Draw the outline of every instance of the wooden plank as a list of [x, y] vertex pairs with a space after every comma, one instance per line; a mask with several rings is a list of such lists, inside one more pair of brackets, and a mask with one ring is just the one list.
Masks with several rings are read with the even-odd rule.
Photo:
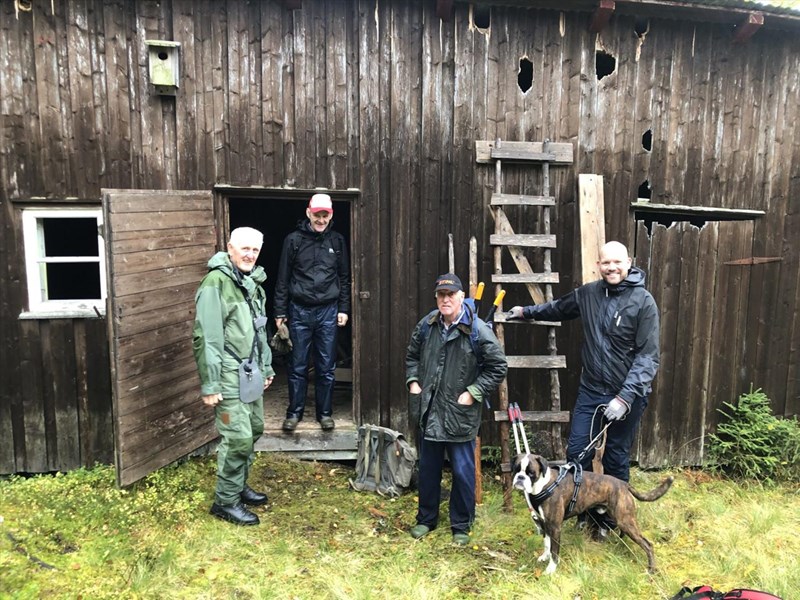
[[[136, 376], [142, 376], [156, 367], [166, 370], [174, 370], [181, 361], [189, 362], [193, 359], [191, 339], [189, 338], [184, 340], [180, 340], [133, 355], [127, 355], [117, 361], [117, 379], [121, 382]], [[118, 398], [123, 399], [124, 395], [120, 393]]]
[[22, 429], [15, 432], [16, 463], [18, 471], [35, 473], [49, 471], [48, 452], [46, 438], [47, 432], [45, 422], [44, 387], [45, 378], [42, 364], [40, 322], [35, 320], [30, 321], [22, 320], [19, 324], [20, 335], [18, 351], [20, 356], [20, 370], [22, 385], [21, 403]]
[[[82, 407], [85, 412], [80, 419], [81, 453], [81, 464], [87, 466], [97, 463], [113, 463], [114, 448], [111, 377], [109, 367], [109, 348], [107, 334], [107, 324], [105, 319], [84, 320], [80, 321], [86, 348], [86, 399]], [[76, 345], [79, 338], [76, 334]], [[76, 348], [76, 356], [80, 355]]]
[[143, 352], [150, 351], [177, 343], [187, 343], [187, 339], [191, 341], [193, 322], [185, 311], [182, 315], [174, 315], [172, 323], [158, 327], [152, 327], [144, 332], [124, 337], [118, 335], [118, 349], [129, 355], [135, 355]]
[[[716, 218], [723, 220], [731, 220], [735, 219], [748, 220], [765, 216], [766, 211], [757, 209], [726, 208], [700, 205], [676, 204], [668, 204], [637, 201], [631, 203], [631, 209], [639, 213], [649, 213], [653, 212], [671, 214], [678, 216], [699, 216], [710, 220]], [[707, 202], [708, 200], [698, 196], [697, 202]]]
[[188, 321], [194, 321], [196, 309], [193, 295], [186, 295], [183, 302], [170, 306], [160, 306], [151, 313], [146, 312], [142, 313], [135, 319], [123, 319], [118, 326], [118, 334], [121, 339], [153, 330], [158, 330], [175, 322], [182, 317]]
[[508, 368], [521, 369], [539, 369], [566, 368], [566, 357], [562, 355], [552, 356], [547, 355], [533, 356], [513, 356], [507, 355]]
[[203, 246], [214, 247], [216, 243], [216, 235], [213, 227], [195, 227], [191, 228], [179, 228], [158, 237], [143, 236], [140, 231], [120, 232], [112, 243], [112, 251], [117, 255], [134, 252], [150, 251], [160, 249], [172, 249]]
[[677, 230], [654, 224], [652, 228], [652, 237], [650, 241], [650, 258], [647, 272], [646, 287], [653, 295], [660, 312], [660, 367], [654, 382], [649, 404], [646, 413], [652, 427], [642, 431], [641, 447], [639, 455], [640, 462], [653, 467], [668, 464], [671, 448], [670, 426], [674, 407], [668, 399], [676, 397], [672, 389], [675, 359], [675, 354], [678, 350], [675, 346], [676, 332], [681, 324], [678, 312], [678, 286], [666, 283], [679, 281], [680, 265], [674, 258], [679, 251], [680, 238], [675, 234]]
[[46, 365], [47, 377], [43, 386], [45, 410], [46, 434], [48, 453], [48, 468], [53, 471], [68, 471], [80, 466], [79, 423], [75, 384], [76, 361], [74, 351], [73, 320], [62, 319], [41, 322], [42, 342], [42, 364]]
[[129, 295], [117, 297], [114, 304], [114, 314], [117, 319], [152, 311], [169, 310], [173, 307], [183, 305], [189, 298], [193, 299], [199, 280], [192, 279], [184, 284], [152, 290], [145, 294], [140, 294], [133, 292]]
[[131, 252], [124, 254], [124, 260], [120, 260], [117, 267], [117, 275], [120, 276], [153, 271], [160, 269], [171, 269], [183, 267], [206, 269], [206, 261], [199, 262], [204, 257], [210, 257], [217, 251], [213, 244], [176, 248], [162, 248], [137, 252]]
[[[695, 344], [697, 340], [695, 327], [677, 327], [674, 343], [676, 349], [673, 374], [672, 389], [672, 398], [682, 398], [683, 410], [673, 412], [669, 431], [670, 445], [669, 464], [699, 464], [700, 452], [700, 441], [705, 433], [701, 426], [704, 407], [700, 388], [691, 387], [691, 370], [694, 363], [703, 364], [705, 354], [695, 354]], [[680, 271], [678, 280], [673, 284], [679, 286], [677, 312], [685, 322], [695, 322], [694, 311], [701, 307], [707, 313], [708, 302], [697, 298], [698, 287], [707, 287], [707, 279], [698, 279], [698, 252], [700, 245], [700, 229], [688, 223], [683, 222], [672, 227], [677, 230]], [[708, 288], [702, 296], [707, 299]], [[687, 414], [695, 418], [687, 418]], [[702, 286], [697, 282], [703, 282]]]
[[[570, 420], [570, 411], [521, 411], [521, 418], [523, 422], [553, 422], [568, 423]], [[494, 420], [498, 422], [509, 421], [508, 413], [505, 411], [494, 411]]]
[[149, 372], [142, 375], [134, 374], [129, 379], [123, 379], [119, 381], [120, 394], [125, 396], [125, 405], [121, 407], [117, 417], [121, 419], [130, 413], [145, 408], [159, 399], [164, 392], [169, 393], [183, 389], [187, 386], [194, 386], [199, 390], [199, 379], [194, 365], [187, 364], [183, 361], [179, 363], [168, 363], [166, 368], [156, 373]]
[[494, 283], [509, 283], [524, 284], [528, 283], [543, 284], [555, 284], [559, 283], [559, 273], [534, 273], [532, 274], [498, 274], [492, 275], [491, 280]]
[[213, 215], [211, 209], [204, 211], [188, 211], [184, 212], [158, 211], [143, 213], [109, 213], [109, 221], [112, 228], [116, 231], [128, 232], [133, 231], [140, 231], [149, 232], [157, 230], [172, 230], [178, 227], [201, 227], [206, 226]]
[[[554, 157], [551, 162], [554, 164], [572, 164], [574, 149], [572, 143], [554, 143], [549, 144], [548, 151]], [[531, 155], [542, 155], [543, 142], [531, 142], [509, 141], [503, 140], [501, 147], [504, 151], [528, 152]], [[481, 163], [489, 163], [493, 162], [492, 152], [495, 150], [495, 140], [479, 140], [475, 142], [476, 162]]]
[[521, 195], [498, 193], [493, 193], [491, 199], [490, 204], [493, 206], [506, 206], [510, 205], [519, 206], [555, 206], [555, 198], [551, 196], [544, 197], [544, 196]]
[[581, 279], [579, 283], [583, 284], [600, 279], [600, 275], [597, 263], [600, 249], [605, 243], [605, 210], [603, 186], [603, 175], [581, 174], [578, 177], [581, 250], [580, 248], [581, 270]]
[[[281, 7], [274, 2], [259, 3], [261, 11], [261, 32], [260, 47], [261, 53], [262, 121], [261, 125], [263, 142], [262, 168], [264, 184], [268, 186], [279, 186], [284, 180], [284, 148], [282, 136], [284, 129], [284, 97], [283, 72], [284, 55], [288, 51], [283, 47], [284, 41]], [[286, 39], [291, 40], [287, 32]]]
[[524, 247], [547, 248], [556, 248], [556, 236], [552, 234], [548, 235], [540, 234], [494, 234], [490, 236], [490, 245], [497, 246], [513, 246]]
[[692, 399], [685, 416], [679, 409], [674, 411], [673, 424], [678, 417], [684, 424], [678, 426], [689, 430], [678, 433], [677, 439], [682, 441], [678, 445], [675, 459], [680, 460], [682, 464], [704, 464], [706, 460], [706, 417], [712, 394], [709, 388], [710, 364], [708, 359], [713, 351], [712, 338], [712, 330], [714, 303], [708, 301], [709, 290], [714, 289], [717, 270], [718, 223], [708, 223], [699, 231], [699, 241], [695, 256], [691, 259], [696, 260], [695, 282], [703, 282], [703, 286], [690, 282], [694, 295], [694, 307], [686, 312], [692, 315], [692, 324], [688, 329], [691, 333], [691, 354], [686, 381], [685, 396]]
[[210, 210], [209, 203], [202, 198], [198, 198], [196, 192], [174, 191], [175, 195], [169, 203], [164, 203], [163, 199], [159, 196], [160, 190], [122, 190], [114, 192], [119, 194], [119, 202], [112, 205], [109, 212], [113, 214], [122, 213], [129, 216], [133, 213], [148, 213], [159, 212], [163, 213], [180, 212], [189, 212], [193, 211], [206, 212]]
[[176, 286], [180, 286], [189, 283], [198, 284], [207, 271], [206, 264], [190, 265], [140, 273], [123, 274], [111, 280], [111, 290], [117, 296], [122, 297], [143, 292], [148, 292], [167, 288], [172, 289]]

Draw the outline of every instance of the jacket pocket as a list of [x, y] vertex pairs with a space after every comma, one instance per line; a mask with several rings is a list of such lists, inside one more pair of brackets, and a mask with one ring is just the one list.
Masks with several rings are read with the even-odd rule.
[[476, 402], [469, 406], [455, 403], [448, 404], [444, 420], [444, 429], [448, 437], [457, 438], [462, 438], [470, 436], [476, 428], [478, 418], [479, 404]]

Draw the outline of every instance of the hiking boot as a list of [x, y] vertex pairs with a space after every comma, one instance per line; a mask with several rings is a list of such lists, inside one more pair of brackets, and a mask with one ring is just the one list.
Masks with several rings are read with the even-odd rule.
[[411, 528], [409, 532], [411, 536], [415, 539], [419, 539], [425, 536], [431, 532], [431, 528], [426, 525], [422, 524], [418, 524]]
[[258, 525], [260, 522], [257, 516], [245, 508], [243, 504], [241, 502], [231, 505], [221, 505], [214, 503], [209, 511], [211, 515], [226, 521], [233, 523], [237, 525], [246, 526]]
[[296, 429], [299, 422], [299, 419], [295, 417], [291, 417], [285, 419], [282, 425], [282, 429], [284, 432], [291, 433]]
[[240, 495], [241, 500], [243, 504], [253, 506], [259, 506], [267, 504], [268, 500], [268, 496], [267, 495], [254, 490], [247, 485], [245, 485]]
[[470, 537], [467, 533], [461, 532], [455, 532], [452, 537], [453, 543], [459, 545], [464, 546], [470, 544]]
[[324, 416], [318, 420], [323, 431], [329, 431], [335, 429], [335, 423], [333, 418], [329, 416]]

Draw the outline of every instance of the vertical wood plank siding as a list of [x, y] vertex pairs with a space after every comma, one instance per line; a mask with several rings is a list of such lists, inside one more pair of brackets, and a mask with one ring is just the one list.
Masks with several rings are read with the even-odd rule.
[[[800, 216], [800, 38], [795, 31], [763, 30], [745, 44], [733, 45], [726, 26], [683, 19], [651, 19], [646, 34], [636, 36], [634, 16], [617, 15], [599, 35], [588, 33], [585, 14], [493, 6], [488, 30], [471, 24], [469, 3], [456, 3], [452, 21], [438, 20], [433, 1], [307, 0], [301, 10], [288, 10], [277, 0], [216, 2], [212, 0], [60, 0], [33, 0], [33, 11], [16, 16], [12, 2], [0, 2], [0, 365], [0, 472], [60, 470], [111, 458], [110, 395], [105, 319], [42, 321], [18, 320], [27, 307], [20, 210], [45, 203], [99, 202], [101, 188], [210, 190], [215, 184], [361, 190], [353, 209], [354, 301], [362, 307], [354, 353], [361, 366], [361, 420], [407, 429], [403, 358], [411, 327], [433, 304], [431, 281], [447, 267], [447, 233], [454, 234], [457, 271], [466, 279], [469, 237], [478, 239], [480, 278], [489, 283], [492, 269], [488, 236], [494, 227], [486, 207], [495, 181], [492, 167], [474, 163], [475, 139], [571, 142], [575, 148], [573, 168], [553, 168], [553, 270], [560, 274], [557, 296], [578, 285], [577, 173], [599, 173], [606, 181], [606, 236], [636, 247], [637, 263], [646, 268], [662, 313], [662, 366], [636, 449], [642, 464], [697, 463], [704, 456], [703, 435], [718, 422], [717, 408], [754, 385], [765, 390], [780, 415], [800, 412], [800, 259], [796, 247]], [[645, 230], [628, 208], [644, 181], [650, 182], [653, 203], [764, 210], [765, 216], [753, 222], [709, 223], [701, 229], [685, 223]], [[180, 41], [181, 84], [175, 97], [155, 96], [149, 82], [146, 38]], [[568, 370], [561, 375], [563, 403], [570, 409], [577, 390], [581, 330], [578, 322], [564, 324], [558, 334], [559, 351], [567, 355]], [[546, 375], [513, 375], [510, 394], [528, 410], [548, 407]], [[536, 169], [508, 166], [505, 189], [534, 194], [542, 182]], [[517, 353], [543, 351], [544, 340], [511, 330], [507, 337]], [[537, 209], [508, 211], [532, 233], [542, 232]], [[598, 49], [616, 58], [615, 72], [598, 81], [595, 66]], [[523, 94], [517, 82], [521, 58], [532, 62], [532, 87]], [[753, 256], [780, 256], [780, 261], [741, 267], [723, 263]], [[494, 427], [487, 421], [483, 443], [497, 443]], [[643, 148], [642, 135], [652, 132], [652, 151]], [[505, 306], [524, 300], [511, 296]]]

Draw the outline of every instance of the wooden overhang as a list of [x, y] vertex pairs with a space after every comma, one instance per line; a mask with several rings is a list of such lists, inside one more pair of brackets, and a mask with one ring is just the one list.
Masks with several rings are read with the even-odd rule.
[[[756, 13], [763, 15], [763, 29], [800, 30], [800, 10], [796, 10], [761, 4], [740, 2], [738, 6], [724, 5], [720, 2], [712, 5], [682, 0], [614, 0], [613, 15], [631, 15], [643, 18], [667, 18], [694, 21], [724, 23], [738, 29]], [[582, 11], [594, 15], [605, 0], [482, 0], [481, 4], [499, 6], [513, 6], [562, 11]], [[469, 4], [468, 0], [455, 0], [461, 4]]]

